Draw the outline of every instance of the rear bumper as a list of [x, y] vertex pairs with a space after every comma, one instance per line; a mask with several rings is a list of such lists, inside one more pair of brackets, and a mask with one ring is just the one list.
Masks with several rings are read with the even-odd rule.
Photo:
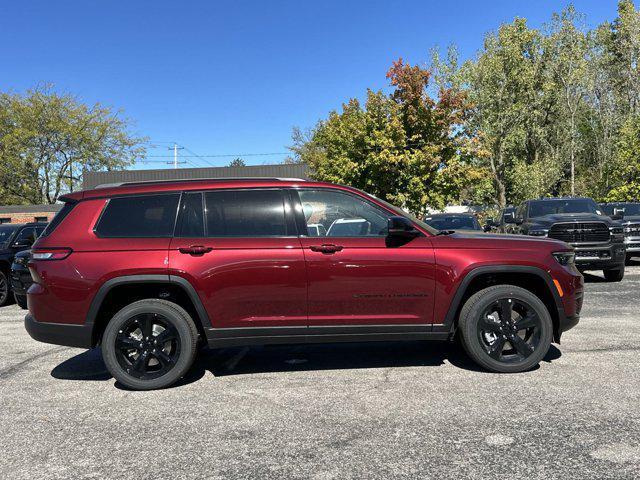
[[31, 314], [27, 314], [25, 318], [25, 328], [29, 334], [33, 339], [41, 342], [80, 348], [92, 348], [92, 326], [67, 324], [38, 322]]

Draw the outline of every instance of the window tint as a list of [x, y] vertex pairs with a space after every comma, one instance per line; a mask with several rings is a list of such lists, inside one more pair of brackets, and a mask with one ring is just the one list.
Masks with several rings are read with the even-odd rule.
[[185, 193], [182, 197], [180, 224], [179, 231], [177, 236], [182, 237], [204, 237], [204, 223], [203, 212], [202, 193]]
[[481, 230], [481, 227], [475, 217], [469, 216], [452, 216], [448, 217], [428, 217], [424, 219], [426, 223], [439, 230], [456, 230], [460, 229], [473, 230]]
[[236, 191], [217, 191], [205, 193], [206, 209], [206, 236], [211, 237], [253, 237], [284, 236], [293, 234], [292, 230], [288, 233], [285, 218], [283, 194], [280, 190], [240, 190]]
[[601, 212], [593, 200], [589, 199], [561, 199], [555, 200], [534, 201], [530, 202], [529, 217], [534, 218], [552, 214], [577, 213], [590, 213], [601, 214]]
[[100, 237], [172, 237], [180, 194], [166, 194], [164, 195], [157, 195], [122, 197], [110, 199], [96, 227], [96, 232]]
[[299, 190], [299, 195], [306, 223], [308, 236], [341, 237], [386, 236], [388, 218], [390, 214], [354, 196], [333, 191], [323, 190]]
[[76, 204], [77, 203], [73, 203], [69, 202], [65, 203], [61, 210], [58, 212], [47, 226], [41, 236], [46, 236], [53, 232], [58, 225], [63, 221], [65, 217], [69, 214]]

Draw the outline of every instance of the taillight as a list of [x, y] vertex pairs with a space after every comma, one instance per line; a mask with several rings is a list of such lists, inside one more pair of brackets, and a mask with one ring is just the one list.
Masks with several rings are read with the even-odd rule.
[[43, 248], [32, 250], [31, 255], [31, 260], [45, 260], [49, 261], [54, 260], [61, 260], [67, 258], [72, 252], [72, 248]]

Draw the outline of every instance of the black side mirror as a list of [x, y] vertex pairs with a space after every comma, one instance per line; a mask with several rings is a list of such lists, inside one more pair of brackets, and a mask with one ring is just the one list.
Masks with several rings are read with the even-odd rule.
[[625, 212], [624, 208], [614, 208], [613, 213], [614, 214], [610, 217], [614, 220], [622, 220], [624, 217], [624, 212]]
[[407, 238], [419, 236], [419, 231], [414, 227], [411, 221], [404, 217], [400, 216], [393, 216], [388, 219], [388, 235], [392, 237], [403, 237]]

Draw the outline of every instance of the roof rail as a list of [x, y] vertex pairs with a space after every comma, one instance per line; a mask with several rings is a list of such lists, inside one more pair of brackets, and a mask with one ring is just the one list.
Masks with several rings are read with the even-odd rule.
[[245, 181], [301, 181], [303, 182], [307, 180], [300, 178], [263, 177], [215, 177], [211, 178], [200, 178], [178, 179], [149, 180], [128, 182], [123, 182], [100, 184], [94, 187], [94, 189], [100, 189], [118, 187], [122, 186], [143, 185], [166, 183], [200, 182], [201, 181], [238, 181], [236, 180]]

